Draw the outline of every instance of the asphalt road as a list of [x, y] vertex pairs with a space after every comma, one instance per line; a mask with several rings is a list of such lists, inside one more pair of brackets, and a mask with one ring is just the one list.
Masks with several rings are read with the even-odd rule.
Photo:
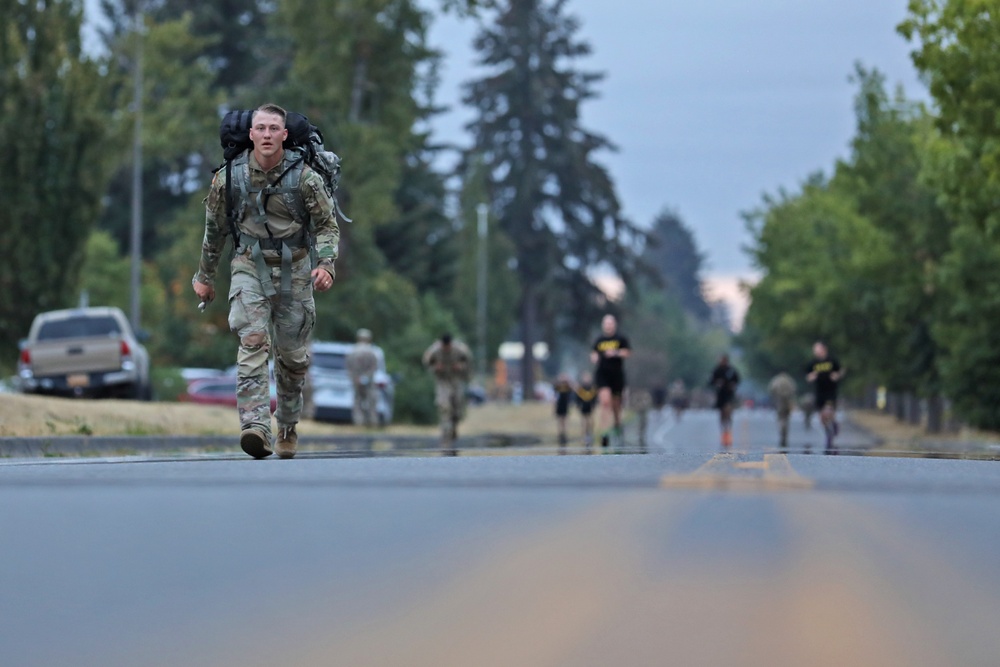
[[[315, 454], [285, 462], [223, 455], [188, 458], [42, 459], [0, 461], [0, 666], [398, 665], [419, 667], [703, 665], [985, 665], [1000, 665], [1000, 465], [994, 462], [816, 455], [821, 437], [795, 421], [789, 454], [776, 450], [773, 414], [741, 410], [737, 416], [734, 451], [721, 452], [713, 413], [688, 413], [678, 424], [659, 414], [650, 419], [645, 454], [559, 456], [543, 448], [507, 456], [347, 458]], [[847, 429], [842, 442], [859, 455], [873, 443], [865, 434]]]

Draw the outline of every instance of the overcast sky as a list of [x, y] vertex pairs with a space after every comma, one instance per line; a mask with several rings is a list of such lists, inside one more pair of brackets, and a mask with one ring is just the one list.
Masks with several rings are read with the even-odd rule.
[[[710, 0], [675, 2], [668, 0], [569, 0], [565, 9], [583, 22], [577, 37], [592, 44], [593, 55], [579, 61], [578, 68], [607, 74], [598, 87], [601, 97], [583, 107], [584, 127], [607, 136], [620, 150], [600, 157], [613, 176], [626, 216], [645, 227], [664, 209], [674, 209], [694, 232], [697, 244], [706, 257], [705, 278], [722, 283], [751, 275], [751, 263], [741, 248], [748, 242], [740, 212], [758, 207], [764, 194], [783, 188], [794, 190], [812, 171], [830, 171], [837, 157], [844, 157], [854, 132], [853, 85], [848, 81], [856, 61], [883, 71], [892, 85], [902, 84], [910, 97], [927, 97], [909, 58], [910, 47], [894, 28], [906, 16], [906, 0]], [[433, 44], [447, 53], [438, 100], [454, 109], [433, 123], [438, 138], [468, 144], [461, 126], [471, 118], [460, 103], [461, 83], [477, 76], [471, 45], [475, 24], [447, 17], [438, 20], [430, 36]]]

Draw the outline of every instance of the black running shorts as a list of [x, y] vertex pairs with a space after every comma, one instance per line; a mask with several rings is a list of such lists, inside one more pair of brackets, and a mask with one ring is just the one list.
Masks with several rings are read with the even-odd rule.
[[624, 372], [619, 372], [604, 370], [598, 370], [595, 376], [595, 383], [598, 388], [608, 387], [614, 396], [621, 396], [625, 386], [625, 377]]

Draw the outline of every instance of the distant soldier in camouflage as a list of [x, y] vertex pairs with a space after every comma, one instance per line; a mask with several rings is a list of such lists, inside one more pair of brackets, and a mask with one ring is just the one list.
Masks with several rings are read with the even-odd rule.
[[782, 449], [787, 448], [787, 442], [790, 416], [796, 403], [797, 389], [794, 379], [787, 372], [780, 372], [769, 381], [768, 390], [775, 408], [779, 423], [779, 444]]
[[463, 342], [454, 339], [446, 332], [426, 350], [423, 356], [423, 363], [433, 374], [435, 381], [435, 400], [438, 411], [441, 431], [440, 439], [442, 454], [447, 455], [456, 455], [454, 443], [457, 438], [457, 425], [465, 417], [466, 401], [466, 384], [471, 376], [472, 359], [470, 350]]
[[[270, 103], [254, 111], [249, 134], [254, 147], [232, 161], [232, 174], [236, 230], [230, 230], [226, 212], [226, 173], [218, 171], [206, 199], [205, 231], [199, 268], [192, 281], [195, 293], [204, 303], [214, 299], [216, 271], [229, 233], [238, 238], [231, 267], [229, 327], [239, 336], [237, 393], [242, 449], [255, 458], [263, 458], [275, 452], [283, 459], [295, 456], [297, 441], [296, 427], [302, 410], [302, 389], [310, 364], [309, 344], [316, 318], [313, 290], [327, 291], [333, 284], [340, 235], [333, 200], [326, 190], [321, 176], [300, 160], [300, 152], [281, 146], [288, 135], [285, 110]], [[268, 363], [273, 348], [277, 392], [277, 442], [272, 450]]]
[[378, 358], [372, 345], [372, 333], [367, 329], [359, 329], [356, 335], [356, 344], [352, 351], [348, 354], [345, 363], [353, 386], [354, 398], [352, 415], [354, 424], [369, 427], [376, 426], [378, 422], [376, 406], [377, 402], [377, 389], [375, 385], [375, 374], [378, 369]]

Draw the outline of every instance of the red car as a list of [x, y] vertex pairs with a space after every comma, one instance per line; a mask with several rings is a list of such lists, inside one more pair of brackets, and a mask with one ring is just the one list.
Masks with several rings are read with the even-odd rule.
[[[178, 397], [178, 401], [202, 404], [236, 407], [237, 403], [236, 389], [237, 385], [237, 376], [224, 375], [223, 376], [204, 378], [191, 381], [188, 385], [187, 390]], [[276, 410], [277, 401], [276, 390], [273, 381], [270, 385], [270, 409], [272, 413]]]

